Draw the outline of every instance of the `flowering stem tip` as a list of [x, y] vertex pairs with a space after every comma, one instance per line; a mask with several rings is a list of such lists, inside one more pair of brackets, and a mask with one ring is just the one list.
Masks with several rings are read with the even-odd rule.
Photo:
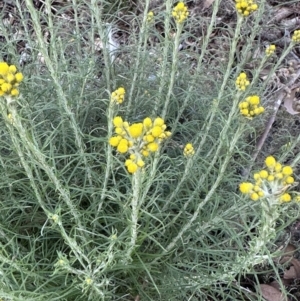
[[185, 157], [192, 157], [195, 153], [193, 145], [191, 143], [187, 143], [185, 146], [183, 153]]
[[253, 2], [253, 0], [236, 0], [236, 9], [238, 12], [240, 14], [245, 17], [249, 16], [250, 14], [258, 9], [258, 5]]
[[145, 165], [145, 157], [148, 157], [150, 152], [155, 152], [158, 150], [159, 146], [164, 139], [168, 138], [172, 134], [166, 130], [166, 126], [162, 118], [158, 117], [153, 120], [148, 117], [143, 120], [143, 122], [130, 124], [122, 119], [120, 116], [116, 116], [113, 120], [116, 135], [112, 136], [109, 140], [110, 145], [116, 148], [118, 152], [124, 154], [129, 152], [129, 158], [125, 161], [125, 165], [129, 173], [134, 173]]
[[237, 90], [241, 91], [245, 91], [247, 86], [251, 83], [250, 82], [247, 77], [247, 74], [244, 72], [242, 72], [237, 78], [235, 84], [236, 82], [236, 86]]
[[240, 113], [244, 116], [249, 118], [251, 119], [255, 116], [259, 115], [264, 112], [264, 108], [261, 106], [260, 105], [260, 100], [259, 96], [255, 95], [247, 97], [244, 101], [242, 101], [239, 105]]
[[17, 69], [15, 65], [9, 65], [5, 62], [0, 62], [0, 96], [6, 96], [15, 97], [19, 95], [19, 92], [18, 87], [20, 83], [23, 79], [23, 75], [21, 72], [17, 72]]
[[282, 164], [276, 161], [276, 159], [272, 156], [268, 156], [265, 160], [266, 169], [263, 169], [254, 174], [254, 183], [248, 182], [244, 182], [240, 184], [240, 190], [243, 194], [247, 194], [254, 201], [265, 198], [268, 202], [270, 206], [282, 203], [291, 201], [292, 198], [290, 194], [285, 191], [294, 183], [293, 170], [291, 166], [282, 166]]
[[122, 104], [124, 100], [125, 94], [125, 89], [122, 87], [119, 88], [111, 93], [111, 102], [114, 103]]
[[173, 8], [172, 15], [176, 22], [176, 23], [180, 24], [184, 22], [187, 18], [189, 14], [188, 9], [187, 11], [187, 6], [182, 2], [178, 2], [178, 4]]

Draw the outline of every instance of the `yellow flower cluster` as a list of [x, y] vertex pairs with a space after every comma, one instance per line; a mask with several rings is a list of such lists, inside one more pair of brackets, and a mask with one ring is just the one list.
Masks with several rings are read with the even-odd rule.
[[179, 2], [174, 8], [172, 12], [172, 15], [177, 23], [181, 24], [182, 23], [186, 20], [189, 14], [187, 7], [183, 2]]
[[23, 74], [19, 72], [17, 74], [17, 69], [15, 65], [9, 65], [5, 62], [0, 62], [0, 96], [4, 96], [4, 95], [8, 96], [12, 96], [14, 97], [19, 95], [19, 91], [18, 88], [19, 84], [23, 79]]
[[150, 23], [153, 21], [154, 17], [154, 14], [151, 10], [147, 15], [147, 22]]
[[276, 46], [272, 44], [273, 45], [269, 45], [266, 49], [266, 51], [265, 51], [267, 56], [271, 56], [275, 51], [276, 50]]
[[251, 0], [235, 0], [236, 2], [236, 8], [238, 12], [239, 13], [245, 17], [250, 15], [250, 14], [258, 9], [258, 5], [256, 4]]
[[245, 91], [246, 87], [250, 84], [250, 82], [247, 77], [247, 74], [244, 72], [243, 72], [237, 77], [236, 82], [236, 86], [237, 90], [244, 91]]
[[195, 152], [192, 144], [191, 143], [187, 143], [185, 146], [183, 153], [185, 157], [189, 157], [193, 156]]
[[239, 104], [240, 112], [243, 116], [250, 118], [252, 118], [264, 112], [264, 108], [261, 106], [260, 105], [260, 100], [259, 96], [255, 95], [254, 95], [246, 98], [244, 101]]
[[125, 89], [122, 87], [119, 88], [113, 92], [112, 91], [111, 98], [111, 102], [117, 103], [119, 104], [123, 103], [125, 95]]
[[268, 156], [265, 160], [265, 164], [267, 168], [255, 173], [253, 177], [256, 182], [253, 184], [249, 182], [244, 182], [240, 184], [240, 191], [244, 194], [248, 194], [252, 200], [256, 201], [261, 198], [273, 196], [280, 202], [289, 202], [292, 196], [284, 191], [294, 182], [294, 178], [292, 177], [293, 171], [292, 166], [283, 166], [272, 156]]
[[300, 41], [300, 30], [295, 30], [292, 36], [292, 41], [296, 43], [299, 43]]
[[144, 158], [149, 156], [150, 152], [156, 152], [158, 149], [161, 142], [172, 134], [166, 130], [166, 126], [162, 118], [158, 117], [153, 120], [147, 116], [141, 123], [134, 123], [130, 125], [119, 116], [118, 116], [113, 119], [116, 135], [111, 137], [109, 141], [110, 145], [117, 148], [117, 151], [124, 154], [128, 152], [130, 154], [129, 159], [125, 160], [125, 165], [129, 173], [134, 173], [145, 165]]

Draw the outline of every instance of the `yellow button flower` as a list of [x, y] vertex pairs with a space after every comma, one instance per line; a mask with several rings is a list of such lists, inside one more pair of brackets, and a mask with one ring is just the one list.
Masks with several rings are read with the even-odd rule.
[[121, 136], [113, 136], [115, 137], [111, 137], [109, 140], [110, 145], [114, 147], [118, 146], [119, 143], [121, 139]]
[[300, 41], [300, 30], [295, 30], [292, 36], [292, 41], [296, 43], [299, 43]]
[[17, 70], [16, 66], [14, 65], [9, 65], [5, 62], [0, 62], [0, 96], [10, 96], [14, 97], [19, 95], [19, 91], [18, 88], [19, 84], [23, 79], [23, 74], [19, 72], [19, 73], [15, 74]]
[[8, 74], [7, 73], [9, 72], [9, 67], [7, 63], [5, 62], [0, 62], [0, 75], [4, 76]]
[[126, 153], [128, 150], [128, 140], [125, 139], [121, 139], [117, 147], [117, 150], [121, 153]]
[[291, 200], [291, 195], [287, 193], [285, 193], [280, 197], [280, 201], [283, 202], [290, 202]]
[[265, 51], [267, 56], [271, 56], [275, 51], [276, 50], [276, 46], [272, 44], [273, 45], [269, 45], [266, 49], [266, 51]]
[[9, 68], [9, 72], [13, 74], [15, 74], [17, 70], [16, 66], [14, 65], [10, 65]]
[[138, 165], [136, 163], [132, 162], [128, 164], [127, 167], [128, 172], [132, 174], [136, 172], [138, 168]]
[[287, 184], [291, 184], [294, 183], [294, 178], [290, 176], [288, 176], [285, 181]]
[[23, 74], [21, 73], [17, 73], [16, 75], [15, 73], [15, 78], [18, 83], [20, 83], [23, 79]]
[[147, 146], [148, 150], [150, 150], [152, 152], [156, 152], [158, 149], [158, 144], [155, 142], [151, 142], [153, 143], [149, 143]]
[[237, 90], [244, 91], [246, 90], [246, 88], [250, 83], [245, 72], [243, 72], [237, 77], [236, 82], [236, 86]]
[[191, 143], [187, 143], [185, 146], [184, 150], [183, 152], [184, 156], [189, 157], [189, 156], [193, 156], [195, 153], [193, 146]]
[[137, 138], [141, 136], [143, 132], [143, 124], [141, 123], [134, 123], [136, 124], [132, 124], [129, 128], [129, 132], [132, 138]]
[[259, 195], [258, 194], [254, 192], [255, 193], [252, 193], [250, 197], [253, 201], [257, 201], [259, 199]]
[[154, 18], [154, 14], [153, 11], [149, 11], [151, 12], [148, 12], [147, 17], [147, 21], [148, 23], [152, 22]]
[[240, 184], [240, 188], [239, 186], [241, 192], [245, 194], [247, 194], [251, 192], [253, 188], [253, 184], [248, 182], [244, 182]]
[[150, 135], [146, 135], [144, 140], [148, 142], [153, 142], [155, 140], [154, 136], [149, 134]]
[[137, 162], [137, 164], [139, 167], [143, 167], [145, 164], [146, 163], [142, 160], [140, 158]]
[[156, 118], [155, 118], [154, 122], [154, 126], [163, 126], [164, 124], [164, 120], [162, 118], [158, 117]]
[[178, 3], [174, 8], [172, 12], [172, 15], [177, 23], [183, 23], [187, 18], [189, 14], [187, 8], [187, 6], [182, 2], [178, 2]]
[[292, 167], [290, 166], [284, 166], [282, 170], [283, 175], [288, 176], [292, 175], [293, 171]]
[[151, 118], [148, 117], [143, 120], [143, 124], [146, 130], [149, 130], [152, 126], [152, 122]]
[[162, 133], [162, 127], [160, 126], [154, 126], [152, 130], [152, 136], [156, 138], [157, 137], [159, 137]]
[[125, 94], [125, 89], [122, 87], [119, 88], [113, 92], [111, 94], [111, 102], [115, 102], [119, 104], [123, 103]]
[[250, 14], [258, 9], [258, 5], [254, 3], [253, 4], [253, 0], [236, 0], [236, 8], [238, 12], [239, 13], [243, 16], [245, 17], [250, 15]]
[[274, 157], [273, 156], [269, 156], [265, 159], [265, 163], [268, 168], [273, 169], [276, 165], [276, 161]]
[[265, 170], [261, 170], [259, 173], [259, 174], [262, 179], [266, 179], [268, 176], [268, 172]]
[[117, 127], [121, 128], [123, 125], [123, 120], [120, 116], [116, 116], [115, 118], [114, 116], [113, 123], [115, 127]]

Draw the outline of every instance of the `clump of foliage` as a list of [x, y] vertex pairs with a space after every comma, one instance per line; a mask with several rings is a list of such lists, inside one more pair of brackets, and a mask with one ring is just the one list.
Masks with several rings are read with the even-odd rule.
[[[263, 84], [259, 79], [260, 72], [271, 59], [276, 49], [273, 44], [268, 47], [255, 70], [246, 70], [246, 56], [259, 30], [265, 7], [250, 1], [236, 1], [236, 25], [225, 60], [213, 68], [206, 63], [213, 58], [208, 48], [221, 1], [214, 0], [211, 19], [203, 36], [201, 52], [193, 59], [187, 49], [179, 51], [183, 40], [192, 37], [187, 28], [195, 23], [186, 3], [166, 0], [164, 10], [157, 14], [149, 9], [150, 1], [145, 1], [142, 14], [134, 18], [140, 29], [127, 34], [128, 45], [115, 44], [113, 36], [118, 16], [118, 11], [111, 12], [101, 1], [73, 1], [71, 6], [75, 31], [64, 31], [66, 21], [57, 17], [59, 11], [51, 9], [51, 1], [45, 1], [46, 14], [42, 18], [31, 0], [16, 1], [16, 6], [31, 55], [35, 59], [17, 67], [19, 59], [9, 29], [4, 27], [7, 46], [0, 50], [12, 54], [12, 62], [0, 61], [1, 153], [1, 220], [1, 268], [0, 297], [4, 300], [184, 300], [225, 300], [225, 296], [233, 298], [243, 298], [244, 291], [235, 283], [246, 273], [256, 275], [258, 266], [269, 263], [276, 250], [274, 246], [278, 235], [277, 226], [283, 228], [297, 217], [299, 196], [295, 188], [295, 167], [300, 159], [300, 154], [287, 160], [288, 152], [267, 154], [265, 168], [251, 156], [255, 147], [251, 138], [261, 127], [268, 113], [265, 97], [271, 77], [289, 52], [299, 41], [299, 31], [295, 32], [289, 45], [273, 65], [268, 78]], [[236, 50], [244, 29], [251, 26], [253, 30], [242, 50], [241, 59], [236, 63]], [[81, 11], [86, 11], [90, 19], [83, 24]], [[297, 149], [300, 135], [290, 147], [291, 151]], [[157, 23], [163, 24], [164, 35], [157, 31]], [[45, 43], [44, 30], [50, 34]], [[246, 179], [249, 175], [255, 177], [252, 182]]]

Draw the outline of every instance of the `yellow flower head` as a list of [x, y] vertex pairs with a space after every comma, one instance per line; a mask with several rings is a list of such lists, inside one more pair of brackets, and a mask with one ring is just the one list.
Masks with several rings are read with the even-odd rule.
[[239, 189], [240, 187], [240, 190], [242, 193], [247, 194], [251, 192], [253, 187], [253, 184], [248, 182], [243, 182], [242, 184], [241, 182]]
[[163, 132], [163, 130], [161, 126], [154, 126], [151, 133], [153, 134], [151, 135], [155, 138], [160, 136]]
[[180, 1], [174, 8], [172, 12], [172, 15], [176, 22], [177, 23], [181, 24], [182, 23], [186, 20], [189, 14], [187, 7], [184, 3]]
[[129, 128], [129, 132], [132, 138], [137, 138], [141, 136], [143, 132], [143, 124], [141, 123], [136, 123], [132, 124]]
[[0, 75], [2, 76], [6, 76], [9, 71], [9, 65], [5, 62], [0, 62]]
[[23, 79], [23, 74], [19, 72], [20, 73], [16, 73], [17, 69], [15, 65], [9, 65], [5, 62], [0, 62], [0, 96], [6, 96], [15, 97], [19, 95], [19, 91], [18, 88], [19, 84]]
[[109, 144], [114, 147], [117, 147], [119, 143], [122, 138], [121, 136], [114, 136], [109, 139]]
[[276, 165], [276, 161], [274, 157], [272, 156], [268, 156], [265, 160], [265, 162], [266, 166], [270, 169], [274, 169]]
[[193, 146], [191, 143], [187, 143], [185, 146], [183, 153], [185, 157], [189, 157], [194, 155], [195, 153]]
[[255, 116], [259, 115], [264, 112], [264, 108], [261, 106], [260, 105], [260, 100], [259, 96], [255, 95], [254, 95], [247, 97], [244, 101], [239, 104], [239, 106], [241, 115], [251, 119]]
[[123, 103], [125, 95], [125, 89], [122, 87], [119, 88], [113, 92], [112, 91], [111, 98], [111, 102], [114, 102], [119, 104]]
[[257, 201], [259, 198], [260, 197], [258, 193], [254, 192], [250, 195], [250, 197], [253, 201]]
[[17, 70], [16, 66], [14, 65], [10, 65], [9, 68], [9, 72], [13, 74], [15, 74]]
[[123, 125], [123, 121], [122, 117], [118, 116], [116, 116], [115, 118], [114, 116], [113, 123], [115, 127], [122, 127]]
[[285, 193], [280, 197], [280, 201], [283, 202], [290, 202], [291, 200], [291, 195], [287, 193]]
[[154, 18], [154, 14], [153, 11], [149, 11], [151, 12], [148, 12], [147, 17], [147, 22], [150, 23], [152, 22]]
[[145, 162], [141, 159], [140, 158], [137, 162], [138, 167], [143, 167], [145, 164]]
[[292, 36], [292, 41], [295, 43], [299, 43], [300, 41], [300, 30], [295, 30]]
[[235, 84], [236, 82], [236, 86], [237, 90], [244, 91], [245, 91], [247, 86], [250, 84], [250, 81], [249, 81], [245, 72], [242, 72], [237, 78]]
[[249, 16], [250, 14], [258, 9], [258, 5], [253, 2], [253, 0], [235, 0], [236, 2], [236, 8], [239, 14], [240, 14], [245, 17]]
[[17, 73], [16, 75], [15, 73], [15, 78], [18, 83], [20, 83], [23, 79], [23, 74], [21, 73]]
[[114, 131], [116, 135], [109, 138], [109, 144], [117, 149], [118, 152], [122, 154], [129, 153], [129, 159], [124, 163], [129, 173], [133, 174], [139, 169], [144, 167], [145, 163], [143, 157], [149, 156], [149, 152], [156, 152], [159, 148], [160, 143], [171, 135], [172, 132], [166, 131], [167, 126], [165, 124], [163, 119], [159, 117], [152, 119], [150, 117], [146, 117], [143, 122], [130, 124], [126, 121], [123, 121], [122, 117], [117, 116], [112, 120], [115, 128]]
[[260, 170], [259, 172], [255, 173], [253, 177], [255, 181], [255, 185], [249, 182], [244, 182], [240, 184], [240, 191], [245, 194], [248, 194], [251, 199], [255, 201], [261, 198], [265, 197], [269, 203], [270, 206], [277, 205], [284, 202], [291, 202], [291, 195], [285, 191], [291, 187], [295, 180], [292, 176], [293, 170], [291, 166], [282, 166], [282, 164], [276, 161], [276, 160], [273, 156], [269, 156], [265, 159], [265, 163], [267, 167], [267, 170]]
[[143, 120], [143, 124], [146, 130], [149, 130], [152, 126], [152, 122], [151, 118], [148, 117]]
[[265, 170], [261, 170], [259, 173], [260, 177], [263, 179], [267, 179], [268, 177], [269, 176], [267, 171]]
[[154, 142], [152, 142], [147, 145], [148, 150], [152, 152], [156, 152], [158, 149], [158, 143]]
[[283, 175], [288, 176], [292, 175], [293, 171], [292, 167], [290, 166], [284, 166], [282, 169], [282, 171]]
[[136, 172], [138, 170], [138, 166], [133, 160], [129, 159], [125, 161], [125, 165], [127, 168], [128, 172], [132, 174]]
[[163, 126], [164, 124], [164, 120], [162, 118], [158, 117], [156, 118], [155, 118], [154, 122], [154, 126]]
[[285, 180], [285, 181], [287, 184], [291, 184], [294, 183], [294, 178], [290, 176], [288, 176]]
[[121, 153], [126, 153], [128, 151], [128, 147], [129, 143], [127, 139], [121, 139], [117, 147], [117, 150]]
[[265, 51], [267, 56], [271, 56], [275, 51], [276, 50], [276, 46], [272, 44], [273, 45], [269, 45], [266, 49], [266, 51]]

